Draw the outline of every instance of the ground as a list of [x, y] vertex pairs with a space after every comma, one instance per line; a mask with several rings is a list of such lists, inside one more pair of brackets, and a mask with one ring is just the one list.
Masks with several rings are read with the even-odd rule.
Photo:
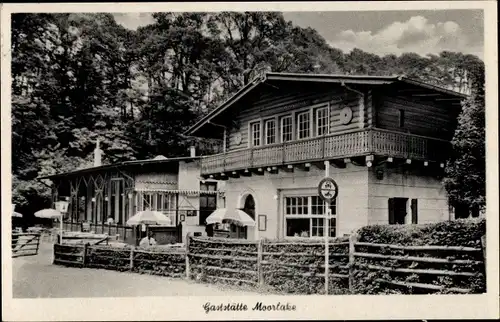
[[147, 296], [206, 296], [229, 295], [254, 295], [258, 293], [232, 288], [203, 284], [165, 277], [87, 268], [74, 268], [52, 265], [52, 245], [44, 241], [40, 246], [39, 254], [35, 256], [29, 256], [13, 258], [12, 262], [13, 268], [13, 298], [61, 298], [84, 297], [124, 297]]

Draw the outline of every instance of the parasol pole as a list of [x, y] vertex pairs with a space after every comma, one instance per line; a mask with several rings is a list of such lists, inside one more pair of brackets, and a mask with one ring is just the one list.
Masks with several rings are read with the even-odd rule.
[[63, 240], [62, 242], [63, 238], [63, 214], [61, 211], [60, 222], [60, 243], [62, 246]]

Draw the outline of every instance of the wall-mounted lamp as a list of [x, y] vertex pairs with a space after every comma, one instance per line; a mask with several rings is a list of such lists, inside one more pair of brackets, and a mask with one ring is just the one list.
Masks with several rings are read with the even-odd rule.
[[133, 198], [133, 194], [131, 193], [129, 193], [128, 196], [129, 199], [132, 199]]
[[373, 163], [372, 165], [372, 161], [367, 161], [366, 164], [367, 167], [372, 167]]

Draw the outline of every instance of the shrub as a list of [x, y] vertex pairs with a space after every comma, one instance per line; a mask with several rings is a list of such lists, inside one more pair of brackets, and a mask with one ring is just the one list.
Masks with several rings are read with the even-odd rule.
[[[264, 282], [268, 285], [272, 286], [274, 290], [282, 293], [301, 294], [325, 294], [325, 284], [324, 269], [325, 260], [324, 256], [325, 252], [324, 245], [321, 241], [315, 240], [302, 240], [299, 242], [265, 241], [263, 249], [264, 254], [262, 260], [269, 264], [263, 265]], [[332, 244], [329, 249], [331, 255], [329, 260], [330, 272], [331, 273], [348, 275], [348, 271], [345, 267], [348, 263], [348, 245], [332, 245], [338, 243], [349, 241], [345, 238], [330, 239]], [[346, 294], [348, 291], [348, 279], [331, 276], [329, 279], [329, 294]], [[333, 254], [344, 254], [347, 256], [333, 256]], [[293, 256], [294, 252], [301, 255]]]
[[[419, 251], [387, 248], [382, 247], [358, 246], [356, 250], [358, 252], [398, 256], [430, 257], [448, 259], [450, 263], [430, 263], [418, 261], [391, 259], [377, 259], [356, 257], [354, 265], [354, 292], [361, 294], [390, 294], [394, 292], [405, 294], [439, 293], [444, 294], [457, 293], [449, 289], [454, 288], [469, 289], [469, 293], [480, 293], [485, 292], [485, 284], [484, 267], [483, 263], [457, 264], [450, 261], [455, 259], [475, 261], [483, 261], [482, 252], [463, 252], [452, 250], [433, 250]], [[410, 246], [434, 245], [447, 246], [459, 246], [481, 248], [481, 237], [486, 233], [486, 222], [483, 218], [473, 220], [461, 220], [420, 225], [378, 225], [364, 227], [358, 230], [358, 241], [371, 243]], [[406, 272], [399, 272], [368, 269], [365, 265], [373, 265], [394, 268], [434, 270], [442, 270], [454, 272], [465, 272], [474, 273], [474, 276], [447, 276], [432, 274], [413, 274]], [[407, 283], [417, 283], [441, 286], [443, 290], [436, 291], [422, 288], [400, 287], [388, 284], [379, 280]]]

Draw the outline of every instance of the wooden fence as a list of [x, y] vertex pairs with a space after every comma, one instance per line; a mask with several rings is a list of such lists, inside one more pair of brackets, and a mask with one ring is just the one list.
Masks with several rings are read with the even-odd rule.
[[370, 293], [370, 290], [377, 292], [389, 289], [406, 294], [423, 294], [436, 292], [447, 293], [480, 293], [485, 292], [485, 266], [483, 249], [471, 247], [427, 245], [421, 246], [408, 246], [362, 242], [354, 242], [351, 255], [354, 259], [352, 269], [355, 274], [352, 278], [354, 282], [351, 291], [357, 293]]
[[450, 246], [407, 246], [364, 242], [359, 242], [355, 234], [346, 239], [332, 239], [329, 248], [328, 272], [325, 271], [325, 244], [318, 241], [248, 241], [188, 236], [185, 247], [154, 248], [150, 250], [131, 248], [118, 248], [90, 245], [54, 245], [54, 263], [58, 264], [109, 269], [154, 274], [173, 277], [184, 277], [202, 282], [253, 286], [270, 289], [277, 292], [303, 294], [325, 294], [325, 282], [328, 277], [328, 294], [385, 294], [389, 293], [410, 294], [447, 293], [463, 293], [472, 294], [485, 292], [485, 281], [484, 257], [483, 248]]
[[[215, 281], [233, 284], [247, 284], [261, 287], [266, 286], [278, 291], [289, 293], [311, 294], [324, 293], [326, 275], [325, 268], [325, 261], [324, 244], [320, 242], [277, 242], [262, 240], [255, 242], [220, 239], [195, 238], [188, 236], [186, 247], [186, 274], [189, 279], [194, 279], [198, 281]], [[348, 289], [348, 281], [349, 241], [332, 241], [330, 245], [329, 277], [329, 293], [345, 293]]]
[[33, 256], [38, 254], [39, 247], [41, 234], [37, 233], [12, 233], [12, 242], [11, 246], [12, 252], [12, 257], [29, 256]]
[[115, 247], [85, 244], [81, 245], [54, 244], [54, 264], [60, 264], [68, 266], [73, 266], [93, 268], [100, 268], [121, 271], [130, 271], [140, 273], [145, 273], [173, 277], [185, 277], [185, 253], [183, 248], [175, 247], [164, 247], [152, 250], [140, 249], [133, 247]]
[[[352, 235], [348, 240], [331, 240], [329, 253], [328, 294], [362, 294], [385, 293], [422, 294], [438, 292], [443, 293], [485, 293], [484, 255], [482, 248], [447, 246], [407, 246], [371, 243], [357, 241], [356, 235]], [[323, 294], [326, 276], [325, 267], [325, 248], [323, 242], [281, 242], [261, 240], [257, 242], [237, 241], [226, 239], [189, 238], [186, 247], [186, 276], [199, 281], [212, 282], [223, 282], [233, 284], [246, 284], [270, 287], [274, 290], [287, 293], [314, 294]]]

